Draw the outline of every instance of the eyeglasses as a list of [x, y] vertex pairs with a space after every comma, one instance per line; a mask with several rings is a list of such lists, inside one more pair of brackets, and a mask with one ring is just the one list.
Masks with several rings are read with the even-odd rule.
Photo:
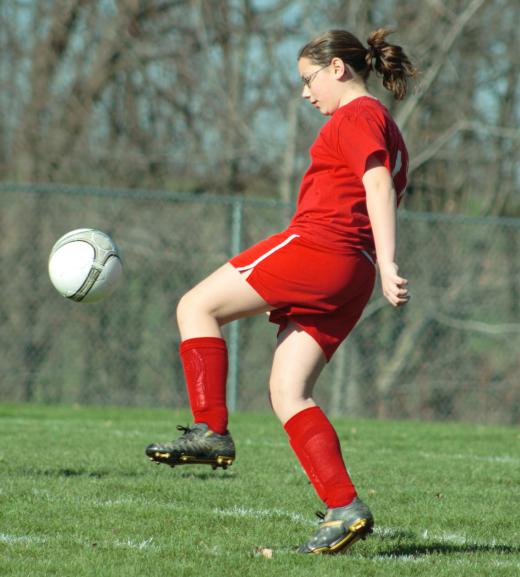
[[308, 76], [302, 76], [302, 78], [301, 79], [304, 85], [305, 86], [310, 89], [311, 85], [312, 82], [319, 72], [324, 69], [330, 66], [330, 64], [325, 66], [324, 66], [315, 71]]

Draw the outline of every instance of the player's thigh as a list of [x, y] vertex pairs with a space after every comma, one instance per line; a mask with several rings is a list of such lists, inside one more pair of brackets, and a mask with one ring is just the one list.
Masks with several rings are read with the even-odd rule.
[[179, 303], [177, 311], [178, 318], [184, 315], [191, 315], [196, 312], [210, 315], [218, 320], [220, 324], [224, 324], [235, 319], [268, 311], [273, 308], [250, 286], [243, 274], [238, 272], [232, 265], [226, 263], [195, 286], [182, 297]]
[[294, 323], [290, 322], [287, 327], [280, 336], [274, 355], [270, 379], [270, 390], [272, 401], [280, 400], [303, 399], [311, 398], [314, 386], [321, 372], [326, 364], [326, 358], [324, 352], [315, 339]]

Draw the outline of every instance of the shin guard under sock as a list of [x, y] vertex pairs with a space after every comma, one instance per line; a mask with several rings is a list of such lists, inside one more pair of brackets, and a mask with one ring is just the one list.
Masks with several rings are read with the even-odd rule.
[[183, 366], [191, 409], [195, 423], [206, 423], [210, 429], [217, 433], [222, 434], [227, 433], [228, 415], [226, 400], [226, 385], [228, 365], [228, 357], [226, 343], [222, 338], [210, 337], [191, 338], [181, 343], [180, 354]]
[[299, 412], [286, 422], [284, 427], [289, 437], [290, 444], [319, 496], [330, 509], [347, 505], [355, 498], [357, 494], [343, 461], [339, 440], [335, 431], [330, 422], [318, 406], [314, 406]]

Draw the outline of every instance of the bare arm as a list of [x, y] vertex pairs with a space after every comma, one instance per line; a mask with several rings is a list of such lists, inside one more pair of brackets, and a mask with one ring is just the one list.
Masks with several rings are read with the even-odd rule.
[[407, 303], [410, 298], [407, 287], [408, 281], [398, 275], [398, 267], [395, 261], [396, 257], [396, 238], [397, 234], [396, 213], [396, 195], [392, 179], [388, 170], [375, 156], [368, 161], [367, 170], [362, 178], [366, 193], [367, 208], [373, 232], [377, 258], [381, 277], [382, 291], [387, 300], [394, 306], [401, 306]]

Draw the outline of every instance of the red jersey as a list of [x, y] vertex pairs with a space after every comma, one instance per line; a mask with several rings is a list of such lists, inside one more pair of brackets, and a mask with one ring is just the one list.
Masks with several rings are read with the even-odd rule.
[[373, 236], [366, 204], [366, 194], [362, 180], [368, 158], [376, 153], [392, 175], [399, 204], [407, 183], [408, 153], [400, 131], [386, 107], [377, 99], [370, 97], [359, 97], [338, 109], [322, 128], [310, 150], [311, 163], [302, 180], [296, 211], [287, 230], [333, 251], [343, 252], [356, 248], [375, 254]]

